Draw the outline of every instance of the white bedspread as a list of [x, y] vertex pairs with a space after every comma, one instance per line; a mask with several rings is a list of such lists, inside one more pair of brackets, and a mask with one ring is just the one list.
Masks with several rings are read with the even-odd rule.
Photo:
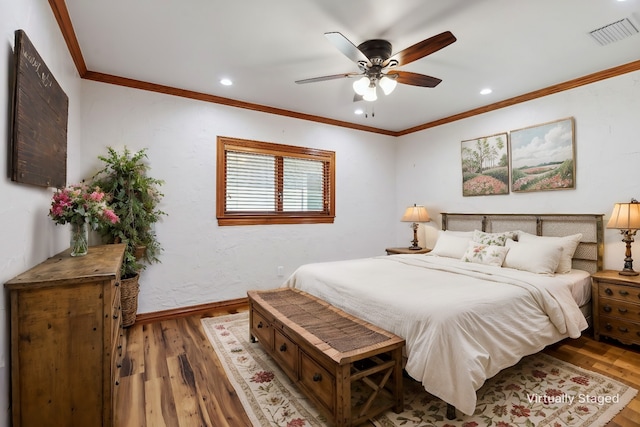
[[475, 412], [476, 392], [486, 380], [505, 368], [513, 365], [524, 356], [538, 352], [546, 346], [569, 336], [576, 338], [588, 325], [572, 296], [570, 280], [560, 275], [552, 277], [509, 269], [462, 262], [452, 259], [433, 256], [396, 255], [372, 258], [302, 265], [286, 282], [285, 286], [298, 288], [329, 302], [347, 312], [403, 337], [406, 341], [407, 373], [422, 383], [427, 391], [467, 414]]

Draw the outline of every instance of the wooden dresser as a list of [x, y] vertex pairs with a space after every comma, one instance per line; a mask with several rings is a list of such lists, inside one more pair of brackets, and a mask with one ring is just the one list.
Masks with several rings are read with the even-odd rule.
[[606, 270], [595, 273], [592, 277], [592, 292], [594, 327], [594, 339], [599, 340], [601, 336], [607, 336], [615, 339], [625, 344], [640, 344], [640, 276], [624, 276], [615, 271]]
[[72, 258], [67, 250], [47, 260], [6, 283], [10, 296], [11, 338], [12, 427], [53, 426], [67, 427], [76, 426], [114, 426], [115, 389], [118, 381], [118, 365], [123, 354], [120, 302], [119, 274], [125, 245], [90, 246], [87, 256]]

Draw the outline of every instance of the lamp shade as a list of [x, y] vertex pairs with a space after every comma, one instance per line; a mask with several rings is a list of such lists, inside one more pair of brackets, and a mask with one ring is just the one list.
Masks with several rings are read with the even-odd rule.
[[388, 95], [392, 93], [395, 88], [397, 84], [397, 80], [390, 78], [385, 75], [380, 79], [379, 84], [380, 87], [383, 91], [385, 95]]
[[418, 206], [414, 204], [414, 206], [408, 207], [405, 212], [401, 220], [405, 222], [429, 222], [430, 218], [426, 209], [424, 206]]
[[371, 84], [365, 91], [363, 95], [363, 100], [372, 102], [373, 101], [377, 100], [377, 97], [376, 88], [375, 84]]
[[365, 76], [355, 81], [352, 86], [353, 86], [354, 91], [359, 95], [364, 95], [366, 91], [370, 84], [370, 79]]
[[625, 230], [636, 230], [640, 229], [640, 203], [634, 200], [629, 203], [616, 203], [613, 209], [610, 219], [607, 224], [607, 228], [611, 228]]

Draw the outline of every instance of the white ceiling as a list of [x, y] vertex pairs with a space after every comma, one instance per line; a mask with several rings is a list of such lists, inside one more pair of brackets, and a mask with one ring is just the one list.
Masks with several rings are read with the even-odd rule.
[[[347, 122], [396, 132], [451, 116], [640, 59], [640, 33], [602, 47], [588, 35], [590, 31], [627, 17], [640, 30], [640, 0], [348, 0], [117, 0], [103, 1], [67, 0], [66, 4], [86, 65], [89, 70]], [[454, 44], [398, 69], [434, 76], [444, 80], [436, 88], [426, 88], [400, 84], [390, 96], [381, 95], [376, 102], [353, 102], [352, 78], [297, 85], [294, 80], [358, 71], [358, 67], [327, 40], [323, 33], [338, 31], [356, 45], [368, 39], [382, 38], [392, 42], [394, 53], [444, 31], [450, 31], [458, 38]], [[367, 117], [354, 115], [355, 107], [367, 107]], [[233, 86], [221, 86], [218, 81], [224, 77], [234, 80]], [[490, 96], [478, 94], [485, 86], [494, 89]]]

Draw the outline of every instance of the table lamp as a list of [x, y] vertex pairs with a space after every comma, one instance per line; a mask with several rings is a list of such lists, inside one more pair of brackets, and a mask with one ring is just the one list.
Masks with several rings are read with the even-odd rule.
[[619, 271], [619, 275], [632, 276], [640, 274], [634, 271], [632, 265], [633, 260], [631, 250], [631, 244], [634, 240], [637, 230], [640, 229], [640, 204], [636, 199], [632, 199], [630, 203], [615, 203], [610, 219], [607, 224], [607, 228], [619, 229], [623, 237], [622, 240], [626, 245], [624, 264], [623, 270]]
[[424, 206], [418, 206], [415, 204], [412, 206], [407, 208], [401, 220], [401, 221], [406, 222], [412, 222], [413, 233], [413, 237], [412, 244], [409, 248], [411, 250], [421, 250], [422, 248], [418, 245], [417, 230], [420, 222], [429, 222], [430, 218], [426, 209]]

